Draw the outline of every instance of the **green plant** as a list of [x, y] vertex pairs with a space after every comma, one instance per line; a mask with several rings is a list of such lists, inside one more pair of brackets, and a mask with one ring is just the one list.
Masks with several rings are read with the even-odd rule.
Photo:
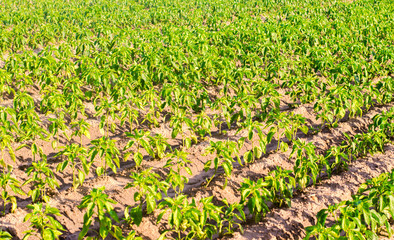
[[296, 183], [295, 178], [291, 176], [292, 172], [291, 170], [284, 170], [280, 167], [276, 167], [278, 168], [270, 172], [268, 176], [265, 177], [265, 181], [267, 184], [266, 188], [268, 189], [271, 194], [270, 200], [275, 204], [279, 204], [280, 207], [284, 203], [290, 207], [291, 205], [291, 199], [293, 195], [294, 188], [296, 187]]
[[0, 145], [1, 155], [0, 164], [3, 168], [4, 171], [7, 167], [6, 163], [4, 161], [4, 157], [7, 151], [14, 163], [16, 159], [15, 157], [15, 153], [14, 149], [12, 145], [15, 141], [14, 133], [18, 130], [17, 129], [15, 123], [17, 122], [14, 110], [10, 108], [6, 108], [2, 107], [1, 109], [0, 107], [0, 123], [1, 121], [0, 130], [1, 134], [0, 135]]
[[28, 239], [29, 237], [38, 235], [42, 239], [47, 240], [52, 240], [59, 239], [59, 237], [65, 230], [61, 224], [53, 217], [50, 215], [56, 215], [60, 216], [59, 210], [47, 204], [43, 207], [43, 203], [38, 203], [31, 205], [29, 205], [26, 207], [32, 211], [26, 215], [24, 219], [24, 222], [28, 221], [32, 222], [30, 226], [35, 230], [29, 230], [25, 232], [23, 239]]
[[204, 171], [208, 171], [213, 163], [214, 173], [210, 179], [208, 180], [206, 185], [208, 186], [214, 177], [215, 177], [219, 167], [223, 167], [225, 174], [225, 182], [223, 188], [227, 187], [228, 178], [231, 174], [233, 167], [233, 163], [235, 161], [232, 156], [235, 155], [236, 159], [237, 159], [239, 164], [242, 165], [241, 160], [238, 154], [239, 152], [239, 147], [237, 143], [232, 141], [227, 140], [226, 142], [220, 141], [216, 142], [210, 141], [210, 146], [205, 149], [204, 155], [211, 154], [215, 154], [215, 158], [212, 160], [208, 160], [204, 165]]
[[113, 228], [112, 219], [119, 223], [119, 219], [114, 209], [113, 205], [117, 202], [109, 198], [107, 194], [104, 193], [105, 188], [104, 186], [99, 188], [95, 188], [91, 190], [90, 194], [84, 196], [81, 203], [78, 208], [82, 209], [86, 209], [86, 213], [84, 215], [84, 221], [82, 230], [79, 234], [78, 238], [79, 240], [83, 239], [86, 235], [93, 221], [94, 214], [98, 219], [99, 226], [100, 226], [97, 239], [102, 238], [100, 239], [105, 239], [111, 232]]
[[116, 123], [115, 125], [114, 121], [117, 117], [118, 104], [117, 103], [114, 99], [108, 99], [107, 97], [104, 97], [100, 98], [96, 98], [94, 102], [95, 104], [95, 108], [96, 112], [95, 116], [101, 116], [99, 127], [100, 132], [107, 137], [109, 136], [109, 131], [114, 132], [116, 128]]
[[224, 198], [222, 201], [225, 205], [223, 208], [224, 211], [222, 219], [218, 225], [218, 229], [219, 235], [220, 236], [232, 235], [235, 231], [235, 227], [239, 227], [238, 228], [243, 235], [243, 228], [241, 223], [239, 222], [243, 222], [247, 219], [246, 218], [244, 211], [244, 205], [237, 203], [229, 204]]
[[156, 200], [162, 200], [162, 193], [167, 194], [167, 192], [169, 185], [166, 181], [160, 181], [160, 176], [153, 172], [151, 168], [150, 168], [138, 173], [134, 173], [130, 176], [133, 180], [133, 182], [129, 183], [125, 186], [125, 189], [132, 188], [132, 187], [138, 189], [134, 194], [134, 200], [139, 203], [139, 207], [142, 211], [143, 207], [143, 204], [146, 203], [146, 208], [148, 214], [152, 213], [156, 208]]
[[187, 159], [187, 157], [188, 153], [177, 149], [175, 149], [174, 152], [168, 155], [169, 159], [166, 163], [164, 167], [165, 168], [169, 168], [170, 170], [168, 174], [167, 175], [166, 181], [172, 188], [175, 192], [176, 194], [180, 194], [183, 190], [186, 183], [187, 183], [189, 179], [185, 176], [182, 175], [181, 172], [183, 170], [190, 175], [192, 175], [191, 169], [186, 165], [191, 164], [191, 161]]
[[[64, 171], [65, 168], [70, 165], [72, 172], [72, 177], [73, 181], [72, 182], [74, 190], [80, 185], [82, 185], [84, 181], [86, 176], [89, 172], [92, 162], [88, 162], [87, 159], [88, 153], [86, 149], [80, 145], [73, 143], [72, 144], [62, 147], [63, 150], [59, 152], [56, 156], [66, 156], [65, 160], [58, 164], [56, 170], [59, 171]], [[82, 165], [82, 169], [77, 169], [78, 162]], [[77, 170], [78, 174], [76, 177], [76, 171]]]
[[269, 185], [269, 183], [263, 181], [263, 179], [260, 179], [256, 182], [249, 179], [245, 179], [241, 186], [239, 190], [241, 193], [241, 199], [240, 204], [247, 205], [250, 212], [254, 217], [255, 222], [259, 222], [262, 216], [265, 216], [269, 209], [267, 203], [271, 198], [271, 192], [267, 188]]
[[7, 172], [0, 173], [0, 183], [1, 193], [0, 197], [3, 202], [3, 209], [2, 213], [4, 216], [5, 212], [7, 203], [11, 203], [11, 212], [14, 212], [17, 207], [17, 201], [15, 197], [15, 196], [10, 195], [10, 190], [16, 194], [23, 195], [25, 195], [23, 191], [20, 187], [20, 182], [15, 178], [11, 176], [12, 171], [12, 167], [8, 167], [8, 172], [6, 173]]
[[186, 116], [187, 114], [186, 110], [182, 108], [176, 108], [174, 113], [175, 114], [171, 116], [170, 121], [170, 126], [172, 129], [171, 136], [172, 138], [176, 138], [179, 133], [181, 133], [182, 141], [182, 145], [185, 149], [190, 148], [192, 140], [196, 141], [197, 143], [197, 139], [192, 137], [186, 137], [184, 127], [185, 123], [189, 129], [193, 129], [193, 122], [190, 118]]
[[111, 168], [114, 173], [118, 172], [117, 171], [117, 166], [119, 169], [119, 159], [120, 153], [118, 149], [115, 145], [116, 141], [104, 136], [98, 139], [92, 140], [91, 143], [93, 146], [90, 148], [89, 153], [91, 162], [94, 162], [95, 157], [98, 156], [101, 161], [101, 165], [96, 168], [96, 173], [98, 176], [105, 175], [107, 170], [107, 166]]
[[[127, 150], [133, 147], [136, 145], [137, 150], [135, 151], [134, 152], [133, 159], [136, 164], [137, 167], [140, 167], [143, 160], [143, 156], [141, 152], [140, 151], [141, 146], [145, 149], [147, 149], [151, 151], [149, 142], [148, 137], [150, 134], [149, 130], [146, 132], [142, 130], [137, 130], [135, 128], [133, 133], [126, 132], [126, 136], [130, 138], [131, 138], [126, 145], [123, 150]], [[133, 151], [128, 151], [130, 152], [126, 152], [124, 156], [124, 160], [127, 161], [129, 157], [133, 152]]]
[[22, 184], [25, 185], [32, 183], [31, 189], [27, 194], [32, 197], [32, 201], [35, 202], [39, 200], [44, 200], [42, 201], [49, 202], [49, 197], [47, 194], [47, 189], [49, 188], [54, 189], [59, 186], [59, 185], [54, 175], [53, 171], [49, 167], [45, 157], [43, 159], [36, 162], [32, 162], [32, 166], [29, 167], [25, 170], [29, 178]]
[[81, 120], [71, 122], [71, 128], [75, 130], [73, 132], [70, 137], [77, 136], [80, 138], [80, 146], [82, 146], [82, 137], [83, 135], [90, 139], [90, 134], [89, 130], [90, 128], [90, 124], [83, 119], [79, 119]]
[[295, 180], [298, 185], [298, 189], [304, 189], [310, 182], [312, 179], [313, 184], [316, 184], [318, 178], [321, 174], [321, 170], [323, 169], [323, 166], [327, 166], [327, 170], [329, 167], [329, 163], [328, 165], [327, 159], [320, 155], [317, 155], [315, 151], [315, 147], [311, 142], [307, 143], [300, 140], [293, 141], [293, 148], [290, 156], [295, 156], [295, 163], [293, 169], [295, 177]]
[[[218, 231], [218, 227], [215, 225], [221, 223], [222, 208], [212, 203], [213, 197], [204, 198], [199, 201], [201, 207], [198, 208], [194, 198], [190, 203], [185, 195], [180, 194], [173, 199], [171, 198], [166, 198], [159, 204], [159, 208], [163, 209], [158, 217], [157, 222], [161, 221], [165, 213], [169, 211], [168, 223], [171, 229], [163, 232], [159, 239], [166, 239], [168, 232], [174, 231], [177, 235], [177, 239], [203, 239], [212, 238]], [[209, 223], [211, 221], [215, 222], [216, 224]]]
[[[238, 131], [238, 132], [244, 129], [248, 130], [248, 134], [247, 139], [251, 142], [252, 146], [251, 145], [251, 150], [246, 152], [244, 155], [244, 161], [247, 163], [252, 163], [254, 162], [256, 158], [260, 158], [264, 152], [265, 154], [266, 152], [266, 148], [267, 142], [265, 137], [262, 131], [263, 125], [263, 124], [257, 121], [254, 121], [251, 115], [249, 114], [246, 119], [242, 124], [242, 126]], [[255, 134], [256, 131], [259, 138], [259, 145], [255, 147], [253, 137]]]
[[68, 127], [66, 124], [66, 122], [64, 114], [60, 113], [57, 118], [51, 118], [47, 119], [52, 122], [51, 123], [49, 126], [49, 132], [53, 135], [51, 136], [56, 136], [56, 139], [52, 141], [52, 147], [55, 151], [57, 148], [57, 146], [60, 142], [59, 132], [60, 130], [63, 131], [63, 135], [65, 136], [68, 141], [70, 141], [70, 135], [69, 137], [66, 133], [66, 129], [67, 131]]
[[281, 141], [281, 137], [285, 135], [290, 141], [292, 138], [291, 121], [289, 118], [288, 114], [286, 112], [274, 111], [273, 114], [269, 115], [269, 117], [267, 121], [267, 125], [269, 126], [273, 125], [274, 126], [270, 127], [269, 132], [267, 135], [267, 139], [268, 139], [267, 143], [268, 145], [271, 141], [273, 136], [276, 134], [277, 142], [277, 151], [282, 150], [280, 151], [284, 152], [288, 150], [288, 144], [285, 142]]
[[161, 159], [165, 157], [165, 152], [168, 146], [169, 147], [170, 146], [167, 141], [166, 137], [165, 139], [161, 134], [157, 134], [154, 136], [148, 136], [149, 141], [149, 145], [145, 148], [150, 156], [154, 159]]
[[[121, 125], [123, 126], [127, 120], [129, 123], [129, 131], [132, 132], [133, 128], [133, 126], [132, 128], [134, 121], [138, 126], [139, 122], [138, 121], [139, 113], [137, 109], [139, 108], [140, 109], [142, 108], [141, 103], [141, 99], [140, 99], [137, 97], [132, 97], [132, 99], [125, 104], [123, 104], [121, 105], [125, 106], [120, 109], [121, 115], [120, 117], [121, 121]], [[132, 106], [135, 105], [136, 105], [136, 107]]]
[[334, 160], [334, 162], [327, 168], [327, 172], [329, 176], [331, 176], [331, 172], [334, 168], [335, 169], [338, 171], [342, 170], [347, 170], [348, 168], [348, 156], [345, 151], [345, 147], [347, 146], [342, 145], [344, 146], [334, 146], [330, 148], [327, 152], [326, 157], [326, 159], [330, 159], [333, 158]]
[[202, 139], [205, 139], [206, 135], [212, 136], [211, 135], [211, 130], [213, 125], [212, 123], [212, 119], [204, 112], [200, 112], [197, 116], [195, 120], [193, 125], [193, 129], [194, 133]]

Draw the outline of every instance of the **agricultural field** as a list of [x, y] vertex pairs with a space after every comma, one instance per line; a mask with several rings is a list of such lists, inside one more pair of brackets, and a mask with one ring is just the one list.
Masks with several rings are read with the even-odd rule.
[[394, 1], [388, 0], [114, 0], [1, 0], [0, 8], [0, 239], [161, 239], [391, 239], [394, 233]]

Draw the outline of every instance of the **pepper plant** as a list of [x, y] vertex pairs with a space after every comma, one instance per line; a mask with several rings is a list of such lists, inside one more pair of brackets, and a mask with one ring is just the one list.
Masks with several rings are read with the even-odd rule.
[[98, 156], [101, 161], [101, 165], [96, 168], [96, 174], [99, 176], [104, 175], [102, 174], [106, 175], [107, 167], [110, 167], [115, 174], [117, 172], [117, 168], [119, 168], [119, 160], [120, 152], [116, 146], [115, 144], [117, 140], [113, 140], [107, 137], [103, 136], [103, 137], [91, 141], [92, 146], [89, 151], [90, 161], [94, 162], [95, 157]]
[[[55, 156], [66, 156], [65, 160], [58, 164], [56, 170], [63, 172], [67, 166], [70, 166], [72, 170], [72, 180], [73, 188], [75, 189], [79, 186], [83, 184], [86, 176], [89, 172], [92, 162], [88, 162], [87, 158], [88, 154], [87, 150], [83, 146], [73, 143], [70, 145], [68, 145], [61, 148], [62, 150]], [[80, 163], [81, 167], [79, 170], [77, 167], [78, 163]], [[78, 175], [75, 174], [77, 170]]]
[[37, 237], [44, 240], [52, 240], [59, 239], [60, 235], [62, 235], [62, 231], [65, 231], [64, 227], [55, 219], [52, 215], [60, 216], [60, 213], [58, 209], [50, 206], [49, 204], [43, 205], [43, 203], [34, 203], [36, 204], [31, 204], [26, 207], [32, 211], [26, 215], [24, 219], [24, 222], [28, 221], [32, 222], [30, 226], [34, 229], [23, 232], [25, 233], [23, 239], [27, 239], [32, 236]]
[[27, 194], [32, 197], [33, 204], [34, 203], [40, 200], [47, 202], [49, 201], [48, 188], [55, 190], [59, 185], [55, 177], [53, 171], [49, 167], [46, 158], [44, 158], [36, 162], [32, 162], [32, 166], [29, 167], [25, 170], [29, 178], [22, 184], [25, 185], [32, 183], [31, 189]]
[[210, 141], [210, 146], [205, 149], [205, 155], [210, 154], [215, 154], [214, 160], [208, 160], [204, 165], [204, 171], [208, 171], [211, 167], [212, 164], [214, 169], [214, 173], [212, 176], [207, 182], [206, 186], [208, 186], [213, 179], [217, 173], [219, 167], [223, 167], [225, 174], [225, 182], [223, 188], [227, 186], [228, 179], [231, 175], [233, 167], [233, 163], [236, 162], [232, 156], [234, 155], [240, 165], [242, 166], [241, 160], [238, 154], [239, 152], [239, 148], [238, 143], [228, 140], [224, 142], [220, 141], [216, 142]]
[[3, 206], [2, 215], [5, 215], [6, 207], [7, 203], [11, 203], [11, 207], [10, 212], [14, 212], [16, 210], [17, 206], [17, 200], [15, 196], [11, 195], [11, 191], [15, 194], [24, 195], [26, 195], [25, 194], [21, 188], [20, 183], [15, 177], [11, 176], [12, 171], [12, 167], [8, 167], [8, 172], [6, 172], [0, 173], [0, 183], [1, 193], [0, 197], [3, 203]]
[[82, 203], [77, 207], [81, 209], [86, 209], [86, 213], [84, 215], [84, 220], [83, 227], [81, 231], [78, 236], [78, 240], [84, 239], [87, 233], [93, 222], [95, 215], [98, 219], [99, 227], [98, 237], [95, 239], [100, 239], [98, 238], [104, 239], [110, 234], [113, 228], [112, 220], [119, 222], [118, 216], [114, 209], [113, 204], [116, 204], [117, 202], [109, 198], [107, 194], [104, 193], [105, 187], [96, 188], [92, 189], [90, 193], [82, 198]]

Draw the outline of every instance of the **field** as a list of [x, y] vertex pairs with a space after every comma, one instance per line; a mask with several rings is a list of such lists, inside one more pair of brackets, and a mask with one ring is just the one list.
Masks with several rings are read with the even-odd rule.
[[394, 219], [394, 0], [130, 0], [1, 0], [0, 5], [0, 204], [0, 239], [253, 239], [392, 239]]

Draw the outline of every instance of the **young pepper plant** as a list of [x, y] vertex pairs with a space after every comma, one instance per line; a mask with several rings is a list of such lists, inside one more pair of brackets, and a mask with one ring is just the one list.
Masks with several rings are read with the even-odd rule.
[[60, 216], [59, 210], [46, 204], [44, 207], [42, 203], [38, 203], [31, 205], [29, 205], [26, 207], [32, 211], [25, 216], [24, 222], [28, 221], [32, 222], [30, 226], [34, 229], [23, 232], [25, 233], [23, 240], [30, 238], [32, 236], [38, 237], [44, 240], [54, 240], [59, 239], [59, 237], [62, 233], [62, 231], [65, 231], [64, 227], [53, 217], [50, 215], [56, 215]]
[[17, 204], [16, 197], [10, 194], [11, 191], [17, 194], [22, 195], [26, 195], [20, 187], [20, 182], [15, 178], [11, 176], [12, 171], [12, 167], [8, 167], [8, 171], [9, 172], [5, 173], [6, 172], [0, 173], [0, 185], [1, 193], [0, 197], [3, 202], [3, 209], [2, 214], [5, 215], [6, 207], [7, 203], [11, 203], [11, 212], [14, 212], [17, 207]]
[[[123, 150], [126, 151], [132, 148], [132, 147], [136, 147], [137, 148], [134, 152], [133, 159], [135, 163], [137, 168], [140, 167], [143, 160], [143, 156], [141, 152], [140, 153], [141, 146], [142, 148], [150, 150], [149, 138], [147, 137], [151, 134], [150, 133], [149, 131], [138, 130], [134, 129], [133, 133], [129, 132], [126, 132], [126, 136], [130, 138], [131, 138], [126, 145]], [[124, 154], [124, 160], [127, 161], [130, 155], [133, 154], [133, 151], [129, 151]]]
[[26, 185], [32, 183], [33, 185], [28, 193], [32, 198], [33, 203], [39, 201], [37, 200], [42, 200], [46, 202], [50, 201], [49, 200], [49, 196], [47, 194], [47, 188], [55, 189], [56, 187], [60, 187], [55, 177], [53, 171], [49, 167], [47, 163], [46, 158], [45, 158], [36, 162], [32, 162], [32, 166], [28, 167], [26, 171], [28, 178], [22, 185]]
[[278, 168], [270, 172], [268, 176], [265, 177], [265, 182], [269, 184], [265, 187], [271, 192], [271, 201], [275, 204], [279, 204], [280, 207], [284, 203], [290, 207], [291, 205], [291, 199], [293, 196], [293, 192], [296, 185], [295, 178], [291, 176], [292, 170], [284, 170], [280, 167], [276, 167]]
[[[68, 166], [72, 168], [73, 188], [76, 189], [80, 185], [82, 185], [84, 181], [86, 176], [89, 172], [92, 162], [87, 162], [88, 153], [86, 149], [80, 145], [73, 143], [72, 144], [62, 147], [63, 150], [59, 152], [56, 156], [66, 156], [66, 159], [57, 165], [57, 171], [63, 171]], [[82, 170], [77, 168], [78, 162], [81, 162]], [[77, 170], [78, 174], [76, 177], [76, 171]]]
[[189, 175], [193, 175], [191, 170], [187, 165], [191, 163], [191, 161], [187, 159], [187, 157], [188, 153], [177, 149], [175, 149], [173, 153], [169, 154], [169, 159], [164, 167], [165, 168], [169, 168], [170, 170], [167, 176], [166, 180], [178, 196], [183, 190], [185, 185], [188, 181], [189, 179], [181, 174], [182, 170], [186, 171]]
[[198, 207], [194, 197], [190, 203], [187, 199], [186, 195], [181, 194], [173, 198], [166, 198], [159, 204], [159, 208], [163, 209], [158, 217], [157, 222], [160, 222], [165, 214], [169, 211], [168, 223], [171, 229], [163, 232], [159, 239], [162, 240], [167, 238], [168, 232], [173, 232], [177, 235], [177, 239], [211, 239], [214, 235], [218, 233], [218, 225], [222, 223], [221, 214], [223, 213], [222, 208], [213, 204], [212, 201], [213, 197], [204, 198], [200, 200], [199, 205], [202, 207]]
[[117, 202], [109, 198], [107, 194], [104, 193], [105, 188], [104, 186], [99, 188], [93, 188], [89, 195], [84, 196], [81, 203], [78, 208], [82, 209], [86, 209], [86, 213], [84, 215], [84, 221], [82, 231], [79, 233], [78, 240], [82, 240], [86, 235], [89, 229], [92, 224], [94, 215], [98, 216], [99, 227], [100, 225], [98, 236], [105, 239], [111, 231], [113, 227], [112, 219], [119, 223], [119, 219], [114, 209], [113, 204], [116, 204]]
[[245, 179], [241, 186], [240, 190], [241, 194], [241, 199], [240, 204], [247, 206], [251, 214], [253, 214], [256, 223], [260, 221], [261, 217], [266, 215], [269, 211], [267, 203], [271, 198], [271, 192], [266, 187], [269, 186], [269, 182], [264, 182], [262, 178], [255, 182], [249, 179]]
[[134, 200], [139, 203], [139, 207], [142, 211], [144, 202], [146, 205], [146, 210], [148, 214], [152, 213], [156, 208], [156, 200], [161, 200], [163, 192], [166, 196], [169, 186], [168, 182], [160, 181], [160, 176], [153, 172], [151, 168], [148, 169], [143, 171], [139, 173], [134, 173], [130, 176], [133, 180], [133, 182], [129, 183], [125, 186], [125, 189], [131, 188], [135, 188], [138, 190], [134, 194]]
[[99, 177], [100, 176], [104, 174], [106, 175], [107, 166], [111, 168], [114, 173], [118, 172], [117, 171], [117, 166], [119, 169], [119, 159], [120, 153], [118, 149], [115, 144], [117, 140], [112, 140], [105, 136], [98, 139], [92, 140], [91, 143], [93, 146], [90, 148], [89, 153], [92, 163], [97, 155], [100, 158], [101, 162], [101, 166], [96, 167], [96, 173]]
[[219, 167], [223, 167], [225, 174], [225, 182], [223, 188], [227, 186], [228, 179], [231, 175], [231, 174], [233, 168], [233, 164], [235, 161], [233, 157], [234, 154], [236, 158], [241, 166], [242, 164], [241, 160], [238, 154], [239, 152], [239, 148], [238, 143], [231, 141], [227, 140], [226, 142], [220, 141], [216, 142], [210, 141], [210, 146], [205, 149], [204, 155], [215, 154], [215, 158], [212, 160], [208, 160], [204, 165], [204, 171], [208, 171], [211, 167], [212, 163], [214, 168], [214, 173], [210, 179], [207, 182], [206, 186], [208, 186], [212, 180], [216, 175]]

